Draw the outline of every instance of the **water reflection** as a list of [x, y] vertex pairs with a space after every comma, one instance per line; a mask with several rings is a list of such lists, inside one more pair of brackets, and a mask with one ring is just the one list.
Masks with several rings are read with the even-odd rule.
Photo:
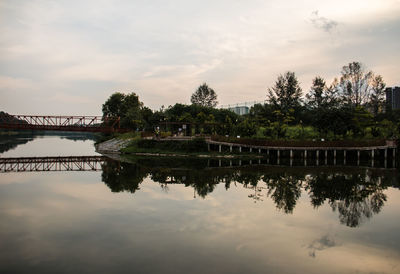
[[102, 167], [102, 181], [114, 192], [126, 191], [132, 193], [138, 191], [143, 180], [148, 177], [153, 181], [159, 183], [163, 190], [168, 191], [168, 184], [182, 184], [188, 187], [192, 187], [194, 191], [194, 197], [198, 196], [203, 198], [212, 193], [218, 184], [224, 184], [227, 191], [233, 184], [240, 185], [253, 191], [247, 196], [255, 202], [260, 202], [267, 198], [272, 199], [277, 209], [287, 214], [293, 213], [303, 190], [307, 193], [314, 208], [322, 206], [325, 202], [329, 204], [332, 210], [339, 214], [340, 223], [350, 227], [356, 227], [382, 210], [387, 198], [383, 191], [389, 187], [398, 187], [397, 172], [366, 168], [362, 169], [346, 168], [309, 168], [301, 167], [291, 168], [267, 166], [255, 166], [228, 168], [210, 168], [210, 160], [198, 159], [171, 159], [137, 158], [128, 163], [117, 161], [106, 161]]
[[65, 132], [59, 131], [61, 132], [53, 131], [17, 131], [19, 132], [4, 130], [0, 130], [0, 154], [16, 148], [21, 145], [23, 145], [36, 139], [36, 138], [53, 136], [68, 140], [77, 141], [96, 140], [97, 137], [98, 136], [92, 133], [78, 132]]

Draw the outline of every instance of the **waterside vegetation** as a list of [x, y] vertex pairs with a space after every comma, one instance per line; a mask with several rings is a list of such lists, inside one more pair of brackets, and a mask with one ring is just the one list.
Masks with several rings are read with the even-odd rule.
[[[279, 76], [273, 86], [266, 90], [266, 104], [255, 104], [246, 115], [238, 115], [228, 109], [216, 109], [217, 93], [204, 82], [191, 96], [192, 105], [178, 104], [165, 108], [163, 105], [160, 110], [154, 111], [144, 105], [134, 92], [127, 95], [118, 92], [111, 95], [102, 107], [104, 117], [121, 117], [121, 127], [128, 128], [135, 132], [117, 136], [117, 138], [132, 138], [132, 143], [123, 152], [144, 151], [182, 151], [190, 153], [206, 151], [206, 143], [200, 138], [178, 144], [171, 141], [162, 142], [143, 140], [144, 137], [153, 137], [158, 140], [170, 136], [211, 136], [215, 140], [253, 144], [275, 144], [306, 147], [315, 146], [317, 141], [322, 146], [364, 146], [370, 144], [374, 145], [384, 143], [386, 139], [396, 139], [400, 132], [400, 110], [393, 110], [385, 101], [385, 84], [382, 77], [368, 70], [360, 62], [353, 62], [343, 67], [339, 77], [334, 79], [329, 86], [321, 76], [316, 76], [308, 92], [302, 91], [295, 73], [289, 71]], [[137, 136], [140, 131], [142, 139]]]

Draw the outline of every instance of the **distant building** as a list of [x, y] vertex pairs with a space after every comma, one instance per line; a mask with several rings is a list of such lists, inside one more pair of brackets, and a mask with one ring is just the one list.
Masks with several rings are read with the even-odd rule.
[[385, 89], [386, 97], [386, 102], [389, 107], [391, 107], [391, 109], [400, 109], [400, 87], [389, 87]]
[[250, 109], [248, 108], [250, 107], [244, 106], [235, 106], [237, 107], [233, 107], [227, 108], [231, 111], [239, 115], [243, 115], [248, 114]]
[[220, 105], [219, 108], [223, 109], [227, 109], [239, 115], [244, 115], [249, 114], [250, 110], [250, 108], [254, 106], [256, 104], [265, 104], [266, 101], [252, 101], [250, 102], [246, 102], [234, 104], [226, 105]]

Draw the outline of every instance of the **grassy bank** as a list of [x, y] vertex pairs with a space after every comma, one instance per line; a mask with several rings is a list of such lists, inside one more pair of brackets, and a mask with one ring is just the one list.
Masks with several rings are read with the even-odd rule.
[[201, 154], [208, 153], [207, 148], [207, 144], [203, 138], [197, 138], [192, 140], [184, 141], [162, 141], [143, 139], [137, 138], [133, 138], [131, 142], [128, 145], [128, 146], [122, 149], [121, 152], [126, 154], [139, 153], [174, 153], [197, 154]]

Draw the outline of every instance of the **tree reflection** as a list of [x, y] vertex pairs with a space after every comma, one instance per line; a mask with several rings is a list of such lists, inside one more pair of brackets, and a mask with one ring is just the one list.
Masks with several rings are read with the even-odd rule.
[[388, 185], [384, 177], [374, 174], [367, 170], [362, 173], [345, 174], [343, 173], [322, 173], [318, 175], [310, 176], [307, 181], [306, 189], [309, 193], [312, 205], [315, 207], [319, 207], [327, 200], [333, 211], [338, 211], [340, 222], [350, 227], [357, 227], [365, 219], [371, 218], [373, 214], [378, 214], [386, 201], [386, 196], [383, 191]]
[[133, 165], [117, 161], [109, 160], [102, 165], [102, 181], [109, 187], [112, 192], [118, 192], [127, 191], [134, 194], [136, 190], [140, 189], [139, 186], [147, 175], [146, 173], [142, 171], [138, 165]]
[[293, 213], [296, 204], [301, 195], [302, 180], [297, 176], [285, 173], [280, 174], [264, 174], [263, 180], [267, 186], [268, 194], [274, 201], [278, 209], [282, 210], [286, 213]]
[[350, 227], [357, 227], [365, 220], [380, 212], [387, 199], [384, 190], [391, 186], [397, 187], [397, 178], [386, 172], [370, 169], [315, 169], [305, 168], [257, 167], [211, 168], [207, 166], [207, 162], [201, 161], [194, 163], [179, 161], [176, 168], [170, 159], [159, 160], [137, 159], [132, 163], [123, 163], [116, 161], [107, 161], [103, 166], [102, 181], [114, 192], [127, 191], [133, 193], [138, 190], [140, 185], [147, 176], [153, 181], [159, 183], [161, 188], [166, 192], [171, 184], [182, 184], [193, 189], [195, 196], [204, 198], [215, 190], [218, 184], [223, 183], [226, 190], [230, 189], [233, 183], [236, 187], [241, 185], [253, 192], [245, 194], [255, 202], [263, 201], [263, 197], [270, 197], [274, 202], [277, 208], [287, 214], [292, 214], [303, 191], [307, 193], [314, 208], [318, 208], [326, 203], [331, 207], [333, 211], [338, 212], [340, 222]]

